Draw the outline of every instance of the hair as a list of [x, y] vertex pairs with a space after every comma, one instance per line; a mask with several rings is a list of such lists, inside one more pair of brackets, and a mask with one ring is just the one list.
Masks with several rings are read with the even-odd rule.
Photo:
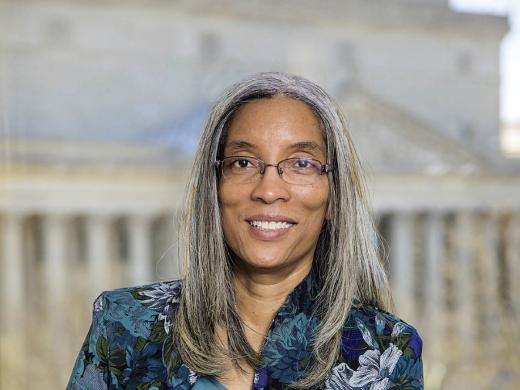
[[[261, 357], [249, 344], [244, 333], [235, 298], [233, 284], [232, 254], [225, 243], [218, 200], [218, 173], [214, 163], [219, 158], [226, 131], [238, 109], [252, 100], [271, 98], [280, 94], [307, 103], [319, 120], [326, 142], [328, 163], [334, 168], [329, 175], [329, 194], [330, 220], [325, 223], [318, 239], [313, 266], [321, 289], [314, 310], [320, 320], [312, 344], [312, 359], [304, 377], [290, 386], [297, 388], [306, 388], [322, 384], [339, 355], [342, 330], [355, 298], [362, 304], [368, 304], [391, 311], [392, 305], [386, 274], [379, 258], [378, 235], [373, 222], [360, 162], [340, 108], [321, 87], [303, 77], [277, 72], [262, 72], [233, 85], [218, 98], [211, 111], [201, 138], [188, 183], [185, 207], [180, 232], [182, 239], [183, 287], [173, 327], [171, 349], [166, 356], [169, 369], [178, 359], [195, 372], [202, 375], [219, 376], [230, 361], [240, 368], [245, 364], [255, 367], [261, 362]], [[228, 344], [226, 349], [218, 340], [215, 333], [218, 324], [224, 326], [227, 332]]]

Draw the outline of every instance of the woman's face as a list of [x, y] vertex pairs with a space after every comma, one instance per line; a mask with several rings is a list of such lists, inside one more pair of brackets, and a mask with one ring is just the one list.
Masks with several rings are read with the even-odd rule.
[[[273, 167], [266, 167], [264, 174], [256, 182], [243, 184], [230, 183], [225, 177], [220, 179], [219, 188], [219, 198], [225, 241], [237, 256], [241, 266], [258, 270], [270, 271], [286, 269], [288, 267], [310, 267], [320, 232], [325, 218], [328, 201], [328, 180], [327, 173], [319, 176], [314, 184], [300, 185], [286, 183]], [[326, 163], [325, 144], [317, 117], [305, 103], [285, 96], [277, 96], [272, 98], [255, 100], [244, 105], [236, 112], [228, 130], [224, 150], [224, 157], [235, 156], [249, 156], [263, 160], [267, 164], [276, 164], [282, 160], [293, 157], [312, 158]], [[266, 221], [284, 221], [285, 223], [270, 223]]]

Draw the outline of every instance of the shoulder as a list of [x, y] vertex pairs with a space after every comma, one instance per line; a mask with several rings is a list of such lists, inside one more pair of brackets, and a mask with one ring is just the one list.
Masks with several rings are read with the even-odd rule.
[[378, 340], [381, 340], [383, 345], [387, 341], [393, 342], [398, 346], [404, 346], [405, 343], [413, 349], [413, 353], [419, 357], [422, 353], [422, 340], [416, 328], [397, 316], [389, 312], [368, 304], [356, 303], [352, 308], [345, 323], [344, 330], [348, 334], [352, 335], [356, 334], [362, 337], [364, 342], [369, 346], [378, 349], [380, 346]]
[[100, 294], [93, 304], [93, 317], [101, 316], [105, 327], [109, 327], [117, 326], [120, 332], [122, 328], [134, 336], [139, 337], [147, 337], [153, 329], [154, 324], [158, 322], [162, 323], [167, 334], [175, 314], [180, 295], [182, 284], [181, 280], [171, 280], [136, 286], [115, 289], [106, 291]]
[[133, 287], [123, 288], [102, 292], [94, 302], [91, 326], [76, 360], [67, 389], [114, 388], [134, 388], [130, 385], [149, 383], [166, 379], [166, 369], [163, 364], [163, 349], [176, 309], [180, 294], [181, 281], [168, 281]]
[[347, 317], [342, 333], [340, 364], [333, 369], [332, 378], [340, 378], [354, 389], [365, 385], [366, 378], [370, 378], [369, 371], [373, 373], [378, 378], [377, 383], [381, 384], [389, 382], [402, 385], [411, 389], [418, 389], [423, 387], [422, 350], [422, 340], [416, 328], [395, 315], [379, 308], [366, 304], [355, 302]]

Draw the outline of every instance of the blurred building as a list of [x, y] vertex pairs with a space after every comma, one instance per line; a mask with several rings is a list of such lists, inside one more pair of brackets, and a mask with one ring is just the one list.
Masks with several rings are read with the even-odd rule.
[[503, 17], [463, 14], [451, 11], [447, 0], [250, 1], [164, 0], [122, 2], [107, 0], [69, 2], [0, 0], [0, 154], [0, 242], [2, 314], [0, 336], [0, 388], [63, 388], [90, 321], [90, 303], [104, 289], [178, 276], [175, 220], [182, 206], [184, 183], [210, 104], [225, 87], [255, 71], [278, 70], [300, 74], [322, 84], [341, 103], [368, 175], [375, 217], [385, 241], [388, 266], [400, 316], [417, 326], [425, 342], [424, 357], [427, 388], [514, 389], [519, 383], [520, 255], [520, 161], [503, 156], [499, 135], [499, 45], [509, 26]]
[[502, 142], [502, 148], [505, 155], [511, 158], [520, 158], [520, 123], [509, 123], [503, 125], [502, 130], [502, 134], [501, 138]]

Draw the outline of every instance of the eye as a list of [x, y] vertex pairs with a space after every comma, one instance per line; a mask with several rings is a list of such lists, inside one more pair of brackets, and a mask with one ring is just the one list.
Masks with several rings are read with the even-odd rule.
[[251, 160], [242, 158], [239, 159], [236, 159], [232, 161], [232, 164], [233, 168], [237, 168], [242, 169], [255, 167]]
[[298, 158], [287, 160], [287, 174], [310, 175], [314, 175], [315, 173], [319, 173], [320, 169], [320, 163], [311, 159]]
[[304, 169], [305, 168], [310, 168], [313, 166], [311, 161], [303, 159], [297, 159], [294, 164], [296, 168]]
[[294, 159], [291, 165], [292, 169], [305, 170], [313, 170], [317, 168], [319, 164], [316, 161], [308, 159]]

